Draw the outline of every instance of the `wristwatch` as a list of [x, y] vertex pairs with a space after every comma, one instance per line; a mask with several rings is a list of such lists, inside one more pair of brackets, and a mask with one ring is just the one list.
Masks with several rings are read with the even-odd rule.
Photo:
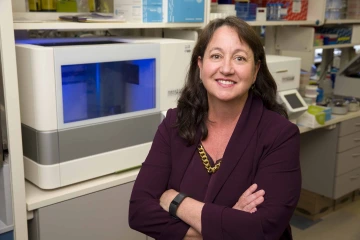
[[187, 195], [183, 193], [179, 193], [172, 201], [170, 204], [169, 208], [169, 212], [174, 218], [178, 219], [177, 214], [176, 216], [176, 212], [179, 206], [183, 200], [187, 197], [188, 197]]

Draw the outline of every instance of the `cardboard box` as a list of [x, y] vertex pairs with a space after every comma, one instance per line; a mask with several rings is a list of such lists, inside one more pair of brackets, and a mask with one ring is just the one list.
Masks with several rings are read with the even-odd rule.
[[204, 22], [204, 1], [206, 0], [163, 0], [163, 6], [164, 22]]
[[313, 221], [319, 220], [320, 219], [326, 216], [330, 213], [334, 211], [333, 208], [330, 208], [325, 211], [321, 213], [315, 214], [311, 214], [311, 215], [307, 212], [303, 212], [302, 209], [295, 209], [294, 215], [295, 214], [301, 216], [302, 216]]
[[360, 200], [360, 189], [356, 190], [353, 192], [353, 201], [355, 201]]
[[333, 199], [329, 198], [313, 192], [303, 189], [301, 191], [300, 198], [298, 203], [297, 208], [302, 209], [303, 209], [310, 214], [316, 214], [324, 212], [329, 209], [333, 207]]
[[312, 192], [304, 189], [302, 189], [299, 201], [295, 211], [295, 214], [300, 215], [312, 220], [316, 220], [328, 214], [333, 211], [333, 208], [334, 200], [318, 194]]
[[348, 194], [347, 194], [340, 198], [335, 200], [334, 203], [334, 209], [335, 211], [344, 207], [348, 205], [353, 202], [353, 192], [352, 192]]

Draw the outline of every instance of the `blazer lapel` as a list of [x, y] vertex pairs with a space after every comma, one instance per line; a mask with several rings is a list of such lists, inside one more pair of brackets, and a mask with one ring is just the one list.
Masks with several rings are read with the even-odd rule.
[[255, 132], [261, 118], [262, 113], [263, 109], [263, 105], [261, 99], [255, 96], [252, 96], [251, 92], [250, 92], [244, 108], [232, 135], [226, 148], [221, 166], [219, 170], [213, 177], [216, 177], [209, 183], [208, 190], [204, 202], [213, 202], [215, 198], [230, 175], [240, 160], [250, 141], [249, 141]]
[[175, 148], [173, 159], [175, 159], [176, 160], [172, 162], [174, 166], [171, 168], [175, 171], [172, 172], [173, 180], [172, 184], [174, 184], [173, 188], [175, 189], [179, 189], [180, 191], [180, 185], [185, 174], [185, 172], [189, 164], [193, 157], [195, 150], [197, 150], [197, 144], [199, 143], [201, 136], [201, 132], [198, 128], [198, 130], [196, 134], [195, 140], [193, 145], [188, 145], [186, 141], [180, 137], [176, 138], [176, 142], [171, 146]]

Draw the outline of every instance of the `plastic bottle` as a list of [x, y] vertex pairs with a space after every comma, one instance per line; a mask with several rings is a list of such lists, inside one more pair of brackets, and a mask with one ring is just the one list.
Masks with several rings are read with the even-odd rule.
[[271, 7], [272, 9], [272, 20], [276, 20], [276, 5], [274, 2]]
[[281, 3], [277, 3], [276, 6], [276, 20], [279, 20], [277, 21], [281, 20], [281, 12], [282, 4]]
[[267, 3], [267, 20], [271, 21], [272, 19], [272, 4], [271, 3]]
[[321, 70], [321, 66], [319, 65], [316, 69], [316, 80], [319, 81], [320, 80]]

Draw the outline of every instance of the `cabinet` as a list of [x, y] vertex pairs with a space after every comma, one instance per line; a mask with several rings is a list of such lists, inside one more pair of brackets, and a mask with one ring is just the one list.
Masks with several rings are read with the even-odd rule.
[[130, 195], [134, 182], [131, 182], [121, 185], [58, 203], [40, 208], [34, 211], [34, 218], [29, 221], [29, 240], [62, 240], [66, 239], [87, 240], [116, 240], [120, 239], [133, 240], [147, 240], [146, 236], [131, 229], [128, 225], [128, 212]]
[[328, 129], [319, 129], [301, 135], [301, 165], [303, 182], [302, 187], [305, 189], [333, 199], [337, 199], [359, 188], [360, 184], [360, 117], [359, 117], [336, 124], [336, 128]]

